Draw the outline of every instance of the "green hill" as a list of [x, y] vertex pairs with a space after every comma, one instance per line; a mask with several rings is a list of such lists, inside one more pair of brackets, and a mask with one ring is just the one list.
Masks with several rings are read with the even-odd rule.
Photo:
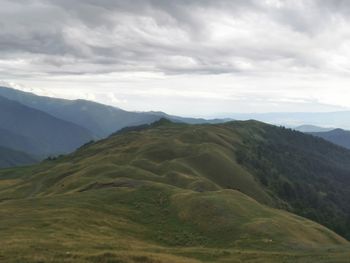
[[[309, 210], [320, 216], [319, 222], [336, 215], [340, 223], [347, 211], [346, 201], [349, 196], [345, 186], [341, 192], [338, 186], [350, 179], [348, 175], [350, 152], [319, 139], [301, 133], [256, 122], [235, 122], [213, 125], [196, 125], [176, 124], [162, 120], [152, 125], [123, 130], [104, 140], [83, 146], [76, 153], [30, 167], [3, 170], [0, 174], [0, 234], [1, 238], [0, 259], [6, 262], [313, 262], [348, 262], [349, 242], [325, 227], [314, 222], [285, 211], [286, 209], [301, 214]], [[295, 193], [294, 199], [288, 195], [298, 187], [311, 192], [304, 197]], [[315, 194], [319, 197], [318, 208], [309, 199]], [[322, 213], [322, 208], [329, 212], [329, 217]], [[341, 194], [344, 201], [337, 204]], [[330, 223], [334, 230], [341, 231]]]

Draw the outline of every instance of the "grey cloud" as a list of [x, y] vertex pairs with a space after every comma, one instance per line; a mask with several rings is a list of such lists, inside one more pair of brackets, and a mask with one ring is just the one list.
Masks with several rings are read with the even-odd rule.
[[[350, 8], [349, 1], [290, 1], [279, 1], [211, 0], [174, 1], [154, 0], [116, 1], [108, 0], [78, 0], [74, 1], [64, 0], [9, 1], [1, 0], [0, 23], [0, 59], [7, 61], [15, 59], [23, 59], [37, 71], [49, 74], [81, 74], [106, 73], [120, 71], [152, 71], [170, 74], [197, 73], [205, 74], [234, 73], [262, 70], [265, 65], [272, 65], [275, 69], [311, 67], [319, 68], [323, 61], [319, 55], [308, 55], [303, 49], [312, 47], [313, 41], [336, 16], [346, 19], [346, 15]], [[217, 42], [212, 36], [215, 32], [210, 27], [212, 22], [218, 22], [222, 15], [234, 19], [242, 27], [236, 26], [238, 30], [242, 30], [242, 36], [229, 31], [227, 35], [233, 38]], [[256, 35], [247, 37], [243, 34], [253, 28], [244, 28], [249, 22], [256, 26]], [[305, 41], [305, 44], [298, 45], [292, 41]], [[28, 73], [30, 68], [18, 69]], [[317, 44], [316, 51], [323, 48]], [[295, 37], [299, 39], [285, 39]]]

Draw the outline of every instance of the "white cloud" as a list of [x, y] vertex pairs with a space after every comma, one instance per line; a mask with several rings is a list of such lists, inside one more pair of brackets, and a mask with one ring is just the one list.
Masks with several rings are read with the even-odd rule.
[[350, 5], [348, 1], [339, 0], [333, 1], [308, 0], [304, 1], [252, 0], [218, 0], [166, 1], [152, 0], [123, 1], [119, 0], [87, 1], [50, 0], [18, 1], [1, 0], [0, 21], [0, 79], [9, 82], [18, 83], [41, 94], [71, 98], [83, 97], [134, 110], [162, 110], [172, 113], [188, 115], [213, 115], [220, 112], [248, 111], [285, 111], [306, 110], [311, 111], [337, 109], [350, 106], [350, 97], [347, 93], [349, 80], [350, 60]]

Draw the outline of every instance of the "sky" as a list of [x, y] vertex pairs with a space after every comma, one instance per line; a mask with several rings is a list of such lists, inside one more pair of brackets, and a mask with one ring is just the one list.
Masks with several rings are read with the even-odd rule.
[[350, 108], [350, 0], [193, 0], [98, 0], [0, 0], [0, 84], [13, 87], [43, 95], [73, 99], [80, 98], [92, 100], [134, 111], [159, 110], [178, 115], [204, 117], [228, 116], [235, 112], [308, 112], [345, 110]]

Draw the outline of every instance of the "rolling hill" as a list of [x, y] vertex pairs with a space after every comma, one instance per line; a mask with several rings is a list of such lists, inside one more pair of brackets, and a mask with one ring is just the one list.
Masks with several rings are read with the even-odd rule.
[[[208, 125], [190, 125], [170, 122], [163, 119], [154, 124], [125, 129], [99, 142], [87, 144], [74, 153], [29, 167], [7, 169], [0, 171], [0, 234], [1, 238], [0, 259], [9, 262], [252, 262], [348, 262], [349, 242], [343, 237], [349, 237], [348, 224], [350, 190], [350, 152], [318, 138], [298, 132], [253, 121]], [[324, 224], [343, 236], [339, 235], [314, 221]], [[291, 212], [314, 219], [312, 221], [296, 215]]]
[[71, 152], [80, 146], [94, 138], [88, 130], [77, 125], [54, 117], [46, 113], [23, 105], [17, 102], [12, 101], [0, 96], [0, 145], [23, 151], [25, 152], [42, 158], [49, 155], [53, 155]]
[[85, 128], [93, 133], [93, 135], [99, 138], [103, 138], [125, 127], [152, 123], [153, 122], [165, 117], [174, 121], [196, 124], [199, 123], [218, 123], [227, 121], [229, 119], [218, 119], [210, 120], [191, 118], [187, 118], [169, 115], [162, 112], [130, 112], [114, 107], [86, 100], [68, 100], [41, 96], [6, 87], [0, 87], [0, 96], [6, 97], [8, 99], [16, 101], [27, 106], [47, 113], [58, 118], [78, 125]]
[[322, 138], [335, 144], [346, 148], [349, 149], [350, 149], [350, 131], [345, 130], [341, 129], [334, 129], [334, 130], [322, 132], [311, 132], [312, 135]]

